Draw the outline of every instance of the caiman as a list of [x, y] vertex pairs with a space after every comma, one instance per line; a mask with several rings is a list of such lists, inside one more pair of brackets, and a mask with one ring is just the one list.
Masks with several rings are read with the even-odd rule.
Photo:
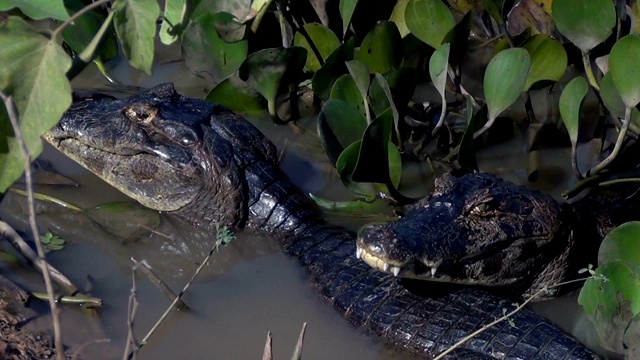
[[[504, 309], [513, 309], [512, 300], [475, 287], [458, 287], [447, 289], [429, 285], [417, 291], [400, 278], [375, 270], [356, 257], [356, 236], [345, 229], [324, 223], [312, 203], [291, 183], [278, 167], [275, 146], [248, 121], [219, 105], [182, 96], [169, 84], [163, 84], [141, 94], [118, 100], [108, 96], [89, 96], [74, 102], [58, 124], [44, 136], [53, 146], [132, 198], [150, 208], [177, 215], [198, 226], [228, 225], [237, 228], [248, 228], [279, 238], [284, 251], [301, 261], [319, 293], [353, 324], [393, 345], [429, 359], [482, 326], [502, 316]], [[554, 324], [524, 308], [516, 314], [511, 323], [503, 322], [472, 338], [450, 354], [450, 358], [471, 359], [593, 359], [598, 357]], [[505, 247], [501, 243], [496, 247], [489, 244], [496, 230], [512, 231], [514, 238], [510, 239], [513, 260], [522, 262], [522, 268], [532, 265], [541, 266], [550, 256], [527, 260], [525, 255], [533, 246], [541, 248], [545, 242], [567, 235], [556, 214], [561, 208], [545, 196], [502, 182], [495, 182], [497, 192], [503, 186], [521, 201], [505, 211], [517, 212], [511, 217], [478, 216], [473, 218], [480, 237], [488, 242], [473, 255], [481, 259], [485, 250], [491, 255]], [[429, 236], [460, 240], [445, 242], [446, 246], [458, 246], [469, 240], [469, 233], [456, 234], [457, 228], [444, 226], [444, 220], [436, 217]], [[506, 225], [490, 225], [503, 220], [517, 219], [529, 215], [530, 223], [511, 229]], [[454, 247], [440, 252], [465, 253], [465, 248]], [[410, 231], [414, 225], [405, 221], [406, 231]], [[497, 271], [498, 276], [519, 275]], [[547, 246], [549, 253], [559, 250], [554, 246]], [[444, 265], [439, 265], [438, 272], [446, 274]], [[448, 216], [443, 208], [441, 217]]]

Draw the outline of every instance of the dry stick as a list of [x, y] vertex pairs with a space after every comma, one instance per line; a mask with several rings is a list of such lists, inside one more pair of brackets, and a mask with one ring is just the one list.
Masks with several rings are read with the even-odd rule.
[[137, 269], [144, 261], [144, 260], [135, 264], [132, 268], [132, 285], [128, 306], [128, 318], [127, 316], [128, 332], [127, 341], [125, 349], [123, 356], [123, 360], [131, 359], [134, 356], [135, 352], [131, 350], [131, 346], [135, 344], [135, 348], [139, 349], [138, 343], [135, 339], [133, 329], [135, 316], [137, 311], [138, 305], [136, 294], [137, 291], [136, 286], [135, 273]]
[[437, 356], [432, 359], [434, 360], [438, 360], [442, 359], [449, 353], [459, 347], [467, 341], [483, 332], [499, 323], [504, 321], [508, 319], [514, 315], [522, 309], [529, 303], [534, 299], [544, 292], [546, 292], [552, 288], [559, 287], [573, 283], [585, 281], [592, 277], [582, 278], [558, 283], [545, 287], [532, 295], [526, 300], [522, 304], [518, 305], [515, 309], [492, 322], [483, 326], [481, 328], [466, 336], [460, 340], [443, 352]]
[[[139, 265], [136, 269], [140, 271], [170, 300], [176, 299], [179, 296], [173, 292], [150, 268], [144, 263], [139, 262], [134, 258], [132, 256], [131, 260], [135, 265]], [[176, 304], [176, 309], [181, 310], [187, 310], [190, 308], [180, 299]]]
[[42, 267], [42, 272], [49, 300], [52, 316], [54, 332], [54, 340], [56, 351], [56, 358], [59, 360], [64, 360], [64, 350], [61, 335], [59, 318], [49, 271], [49, 267], [46, 261], [44, 261], [45, 257], [39, 238], [35, 217], [35, 211], [33, 195], [33, 188], [30, 163], [30, 155], [21, 133], [20, 125], [18, 122], [15, 105], [11, 96], [7, 96], [1, 91], [0, 96], [3, 99], [8, 116], [14, 131], [15, 137], [19, 145], [23, 155], [26, 186], [28, 194], [28, 201], [29, 221], [33, 238], [37, 249], [38, 259]]
[[[48, 268], [48, 272], [53, 280], [65, 289], [69, 294], [74, 294], [78, 292], [78, 288], [73, 283], [54, 267], [47, 263], [45, 259], [39, 257], [11, 226], [0, 219], [0, 235], [9, 241], [14, 248], [19, 252], [39, 270], [41, 271], [45, 271], [45, 264]], [[36, 244], [40, 243], [37, 236], [35, 239]]]

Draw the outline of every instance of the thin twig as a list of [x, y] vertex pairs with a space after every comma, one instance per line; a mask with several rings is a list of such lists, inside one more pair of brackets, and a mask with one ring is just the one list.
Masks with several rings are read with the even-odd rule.
[[71, 360], [77, 360], [81, 352], [87, 347], [91, 345], [102, 343], [107, 343], [111, 342], [111, 339], [106, 338], [104, 339], [99, 339], [93, 340], [83, 344], [75, 350], [72, 356]]
[[[139, 263], [136, 259], [132, 257], [131, 260], [134, 264], [140, 264], [136, 269], [140, 271], [170, 300], [174, 300], [178, 297], [155, 273], [144, 263]], [[190, 308], [180, 299], [176, 304], [176, 310], [187, 310]]]
[[[130, 358], [135, 357], [135, 352], [139, 347], [138, 343], [135, 339], [134, 334], [134, 321], [138, 306], [137, 296], [137, 291], [136, 284], [135, 275], [137, 268], [145, 261], [143, 260], [135, 264], [132, 268], [132, 287], [131, 287], [128, 305], [128, 314], [127, 318], [128, 332], [127, 341], [124, 352], [123, 356], [123, 360], [132, 359]], [[132, 351], [131, 347], [135, 347], [133, 351]]]
[[29, 222], [33, 238], [36, 244], [38, 259], [42, 267], [42, 272], [49, 300], [49, 304], [51, 309], [54, 332], [54, 342], [56, 350], [56, 358], [59, 360], [64, 360], [64, 349], [62, 341], [59, 318], [52, 285], [48, 267], [39, 237], [35, 217], [35, 209], [33, 195], [33, 188], [30, 162], [30, 155], [23, 138], [17, 116], [17, 112], [15, 108], [15, 104], [11, 95], [8, 96], [0, 91], [0, 96], [4, 102], [6, 110], [14, 132], [16, 140], [19, 145], [23, 155], [26, 186], [28, 194], [28, 202]]
[[52, 37], [54, 38], [71, 23], [89, 11], [93, 10], [93, 9], [113, 1], [114, 0], [98, 0], [84, 7], [75, 13], [71, 16], [63, 23], [55, 29], [52, 33]]
[[560, 287], [568, 284], [585, 281], [591, 277], [587, 277], [558, 283], [543, 288], [532, 295], [521, 304], [516, 307], [515, 309], [492, 322], [486, 325], [466, 336], [444, 351], [432, 359], [435, 360], [439, 360], [444, 358], [448, 354], [472, 338], [503, 321], [507, 320], [525, 307], [529, 303], [543, 293], [549, 291], [550, 288]]

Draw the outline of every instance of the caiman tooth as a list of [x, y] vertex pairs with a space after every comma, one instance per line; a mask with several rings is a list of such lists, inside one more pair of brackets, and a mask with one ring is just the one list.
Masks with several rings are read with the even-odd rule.
[[362, 257], [363, 249], [361, 248], [357, 248], [356, 251], [356, 255], [357, 259], [361, 259]]
[[437, 267], [431, 267], [431, 274], [434, 278], [435, 276], [437, 271]]
[[401, 269], [400, 268], [400, 267], [393, 266], [392, 268], [391, 266], [391, 270], [393, 274], [393, 275], [397, 277], [399, 274]]
[[383, 264], [383, 268], [384, 272], [388, 272], [390, 265], [388, 263], [384, 262]]

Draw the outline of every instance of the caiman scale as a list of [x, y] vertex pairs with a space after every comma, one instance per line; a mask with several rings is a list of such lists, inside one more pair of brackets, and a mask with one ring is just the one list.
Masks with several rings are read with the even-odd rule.
[[[398, 347], [430, 359], [475, 330], [501, 316], [505, 308], [512, 309], [512, 301], [477, 288], [463, 287], [445, 291], [426, 285], [419, 291], [410, 291], [401, 279], [375, 270], [357, 258], [355, 236], [342, 228], [325, 224], [307, 198], [301, 194], [279, 169], [274, 145], [248, 122], [220, 105], [180, 96], [169, 83], [120, 101], [107, 96], [93, 96], [75, 102], [57, 125], [44, 137], [52, 145], [135, 200], [150, 208], [175, 214], [201, 226], [210, 226], [217, 222], [239, 228], [252, 228], [278, 237], [285, 252], [300, 260], [308, 270], [312, 283], [327, 300], [353, 324]], [[451, 354], [449, 358], [472, 359], [592, 359], [598, 357], [552, 323], [525, 309], [513, 317], [514, 327], [505, 321], [473, 338]], [[548, 239], [562, 236], [555, 226], [542, 229]], [[560, 207], [539, 193], [530, 193], [531, 198], [542, 197], [541, 206]], [[454, 238], [457, 234], [448, 234], [442, 229], [439, 236]], [[526, 190], [510, 185], [514, 193]], [[488, 227], [480, 235], [486, 237], [492, 229]], [[532, 262], [545, 263], [549, 256]], [[520, 231], [535, 230], [525, 226]]]

